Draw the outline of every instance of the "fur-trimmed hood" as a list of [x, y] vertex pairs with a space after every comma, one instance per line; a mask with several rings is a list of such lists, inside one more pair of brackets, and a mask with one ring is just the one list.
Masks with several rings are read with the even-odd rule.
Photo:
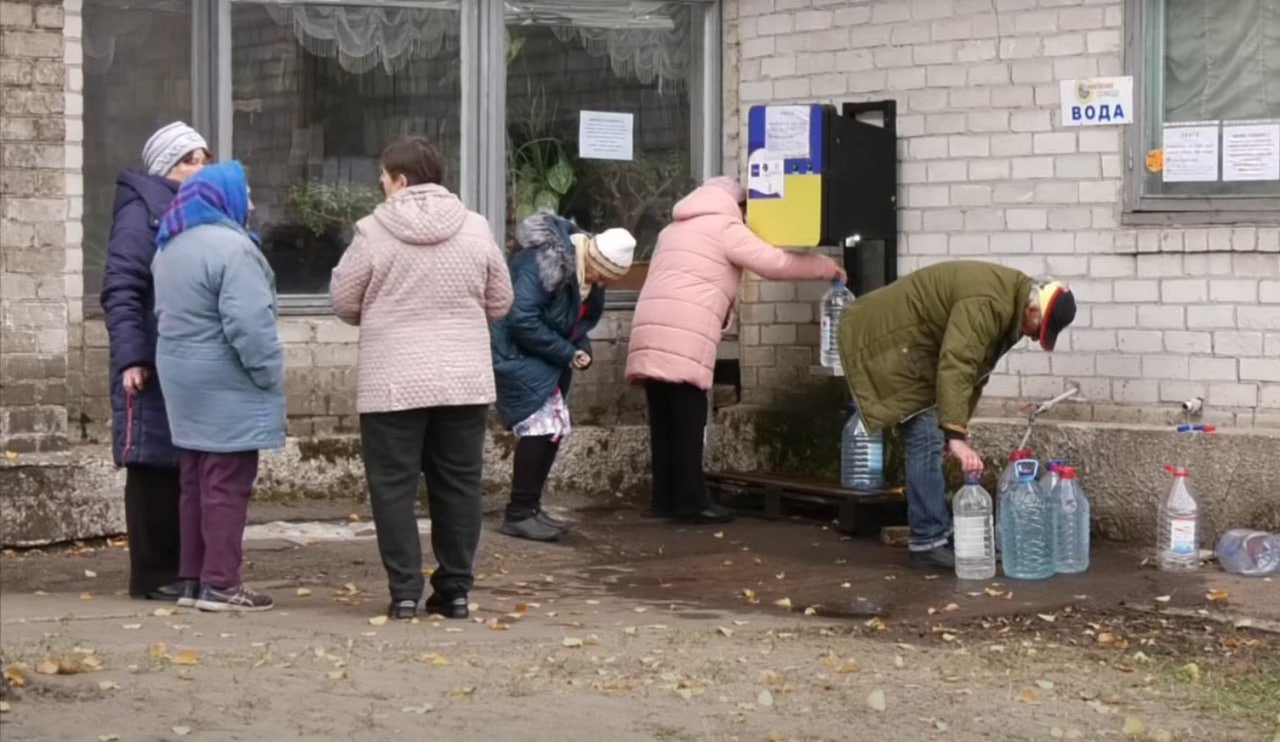
[[574, 222], [549, 212], [539, 212], [518, 223], [516, 230], [516, 240], [522, 250], [533, 252], [541, 282], [545, 290], [552, 293], [576, 278], [576, 248], [570, 236], [584, 232]]

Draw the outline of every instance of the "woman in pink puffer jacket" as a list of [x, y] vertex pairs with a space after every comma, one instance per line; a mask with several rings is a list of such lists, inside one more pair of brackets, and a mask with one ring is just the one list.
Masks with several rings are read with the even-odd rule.
[[709, 503], [703, 480], [703, 433], [707, 418], [707, 390], [711, 387], [718, 343], [728, 323], [744, 269], [771, 280], [844, 279], [844, 272], [833, 259], [819, 254], [786, 252], [768, 244], [752, 233], [743, 220], [746, 192], [732, 177], [714, 177], [675, 205], [672, 223], [661, 232], [633, 318], [626, 373], [628, 381], [646, 386], [653, 472], [652, 514], [693, 523], [723, 523], [733, 518], [727, 510]]

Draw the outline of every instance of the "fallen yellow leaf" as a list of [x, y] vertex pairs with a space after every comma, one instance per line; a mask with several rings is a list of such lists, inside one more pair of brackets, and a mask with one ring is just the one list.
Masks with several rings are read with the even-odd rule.
[[418, 658], [423, 662], [433, 666], [445, 666], [449, 664], [449, 661], [443, 656], [437, 653], [427, 653]]
[[747, 588], [743, 588], [741, 592], [745, 603], [750, 604], [759, 604], [759, 599], [754, 590]]
[[173, 726], [172, 729], [173, 733], [178, 736], [187, 736], [191, 731], [190, 727], [182, 726]]
[[27, 678], [19, 668], [15, 667], [10, 667], [5, 669], [3, 674], [6, 682], [12, 687], [17, 688], [23, 688], [27, 683]]
[[386, 624], [388, 620], [388, 617], [384, 615], [378, 615], [380, 616], [375, 616], [368, 619], [368, 624], [375, 626], [382, 626]]
[[791, 602], [789, 598], [784, 597], [778, 600], [774, 601], [774, 605], [778, 607], [786, 609], [790, 609], [792, 606]]
[[562, 646], [569, 648], [579, 648], [584, 646], [583, 640], [579, 638], [565, 637], [562, 641]]
[[722, 626], [717, 628], [718, 633], [725, 637], [731, 637], [734, 633], [732, 629]]
[[152, 659], [157, 659], [166, 658], [168, 654], [167, 646], [163, 643], [154, 643], [149, 648], [149, 653]]
[[1158, 596], [1153, 599], [1157, 602], [1164, 603], [1168, 603], [1171, 599], [1171, 595], [1161, 595], [1163, 596]]
[[872, 691], [867, 698], [867, 705], [873, 710], [877, 712], [884, 712], [887, 707], [885, 695], [883, 690], [876, 689]]
[[1023, 687], [1015, 696], [1015, 700], [1023, 703], [1034, 704], [1038, 702], [1037, 696], [1034, 690], [1028, 687]]
[[194, 666], [199, 664], [198, 653], [194, 650], [183, 650], [174, 656], [172, 662], [177, 665], [190, 666]]
[[10, 711], [11, 707], [9, 703], [5, 701], [0, 701], [0, 714], [7, 713]]
[[809, 606], [804, 609], [804, 616], [813, 616], [818, 614], [817, 606]]
[[725, 535], [723, 531], [718, 531], [713, 534], [715, 539], [723, 539]]
[[1210, 602], [1227, 602], [1229, 598], [1229, 594], [1226, 589], [1218, 588], [1212, 588], [1207, 592], [1206, 599]]
[[946, 612], [951, 612], [958, 611], [960, 607], [955, 603], [949, 603], [942, 609]]
[[304, 587], [299, 587], [296, 591], [296, 595], [300, 597], [308, 597], [312, 595], [312, 590], [308, 588]]
[[1144, 734], [1146, 730], [1145, 724], [1139, 717], [1129, 716], [1125, 718], [1122, 729], [1122, 733], [1128, 736], [1135, 736]]
[[80, 595], [80, 599], [84, 601], [89, 601], [93, 599], [92, 593], [86, 592], [82, 592]]
[[136, 630], [140, 629], [142, 625], [139, 623], [134, 623], [130, 624], [124, 624], [120, 627], [125, 630]]
[[105, 691], [117, 690], [121, 687], [115, 682], [109, 680], [99, 681], [98, 686], [100, 690]]
[[881, 631], [886, 630], [886, 624], [880, 617], [875, 617], [864, 622], [865, 626], [874, 630]]
[[345, 670], [334, 670], [328, 672], [327, 675], [328, 679], [337, 681], [340, 680], [344, 680], [348, 678], [348, 676]]
[[492, 630], [503, 631], [509, 630], [510, 625], [503, 622], [496, 618], [490, 618], [486, 625]]
[[1180, 672], [1189, 680], [1196, 681], [1200, 679], [1200, 670], [1197, 664], [1193, 662], [1184, 665], [1180, 668]]
[[156, 617], [169, 617], [174, 615], [174, 609], [168, 608], [158, 608], [153, 611], [152, 615]]

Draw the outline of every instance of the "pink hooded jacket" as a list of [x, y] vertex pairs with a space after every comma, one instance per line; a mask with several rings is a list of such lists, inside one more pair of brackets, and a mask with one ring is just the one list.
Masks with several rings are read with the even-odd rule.
[[634, 313], [626, 371], [628, 382], [656, 381], [691, 384], [705, 390], [711, 387], [718, 343], [729, 320], [744, 269], [773, 280], [832, 279], [837, 265], [820, 255], [785, 252], [761, 240], [744, 224], [739, 205], [746, 198], [742, 187], [729, 177], [713, 178], [680, 201], [673, 210], [674, 221], [659, 234], [653, 258]]

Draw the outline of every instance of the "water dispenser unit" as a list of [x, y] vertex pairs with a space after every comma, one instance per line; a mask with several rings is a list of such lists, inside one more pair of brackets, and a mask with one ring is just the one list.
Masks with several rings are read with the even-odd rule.
[[896, 101], [888, 100], [862, 103], [846, 103], [840, 108], [826, 104], [752, 106], [748, 114], [748, 182], [747, 223], [761, 238], [781, 248], [843, 247], [843, 264], [850, 278], [849, 287], [857, 297], [897, 279], [897, 168]]

